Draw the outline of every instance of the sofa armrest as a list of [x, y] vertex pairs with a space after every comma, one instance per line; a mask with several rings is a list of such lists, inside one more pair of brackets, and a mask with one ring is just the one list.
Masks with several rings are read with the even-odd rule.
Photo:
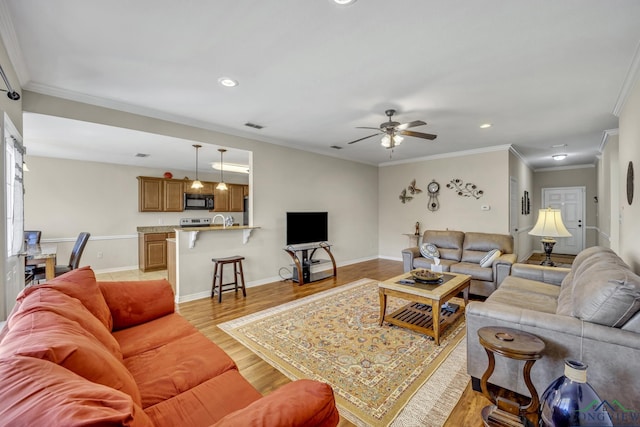
[[418, 247], [407, 248], [402, 250], [403, 268], [405, 272], [410, 272], [413, 268], [413, 262], [414, 258], [421, 256], [420, 251]]
[[511, 267], [511, 275], [531, 280], [539, 281], [550, 284], [559, 285], [565, 277], [571, 270], [570, 268], [552, 267], [528, 264], [516, 263]]
[[230, 413], [212, 426], [218, 427], [228, 426], [267, 427], [276, 426], [307, 427], [323, 427], [336, 426], [339, 421], [339, 414], [336, 407], [332, 388], [327, 384], [316, 381], [303, 379], [286, 384], [275, 391], [242, 409]]
[[503, 254], [495, 260], [493, 264], [495, 282], [496, 290], [505, 278], [511, 274], [511, 270], [512, 266], [517, 260], [516, 254]]
[[175, 307], [174, 300], [174, 294], [170, 284], [166, 279], [162, 280], [97, 282], [113, 316], [113, 329], [118, 330], [144, 323], [174, 312]]

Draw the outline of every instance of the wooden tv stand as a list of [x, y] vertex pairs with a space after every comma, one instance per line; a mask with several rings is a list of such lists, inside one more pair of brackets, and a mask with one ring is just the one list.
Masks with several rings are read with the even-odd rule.
[[[335, 260], [330, 249], [331, 245], [325, 242], [314, 243], [295, 245], [291, 245], [284, 248], [285, 252], [289, 254], [294, 262], [292, 265], [294, 269], [292, 276], [292, 280], [296, 282], [300, 285], [324, 279], [330, 277], [336, 277], [337, 273]], [[318, 249], [323, 249], [328, 255], [330, 259], [312, 259]], [[313, 272], [311, 267], [318, 267], [328, 263], [332, 263], [332, 270], [317, 271]]]

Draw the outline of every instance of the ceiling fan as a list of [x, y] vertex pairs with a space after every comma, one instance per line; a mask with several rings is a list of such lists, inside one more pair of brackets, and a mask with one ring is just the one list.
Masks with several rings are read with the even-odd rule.
[[401, 143], [404, 138], [401, 136], [409, 136], [431, 140], [435, 139], [437, 135], [418, 132], [407, 130], [409, 128], [425, 125], [428, 123], [418, 120], [402, 124], [392, 120], [392, 116], [397, 112], [393, 109], [385, 110], [385, 113], [389, 118], [387, 122], [383, 122], [378, 128], [372, 127], [356, 127], [360, 129], [375, 129], [379, 132], [350, 142], [347, 144], [352, 144], [375, 136], [385, 134], [380, 143], [386, 148], [392, 149]]

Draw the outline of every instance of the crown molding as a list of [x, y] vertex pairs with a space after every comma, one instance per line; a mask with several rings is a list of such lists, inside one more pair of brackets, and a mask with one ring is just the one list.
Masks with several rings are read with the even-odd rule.
[[593, 164], [586, 164], [582, 165], [564, 166], [556, 167], [552, 167], [535, 169], [532, 171], [537, 172], [560, 171], [565, 170], [582, 169], [589, 168], [593, 168], [597, 167]]
[[13, 23], [10, 18], [11, 15], [9, 9], [5, 0], [0, 0], [0, 36], [7, 52], [12, 66], [17, 76], [21, 89], [23, 89], [25, 84], [29, 81], [29, 76], [24, 58], [21, 52]]
[[456, 152], [445, 153], [421, 157], [403, 160], [381, 163], [377, 166], [381, 167], [392, 166], [403, 164], [418, 163], [418, 162], [448, 158], [452, 158], [485, 153], [510, 150], [511, 145], [499, 145], [484, 148], [460, 151]]
[[599, 153], [603, 153], [609, 141], [610, 137], [615, 136], [619, 134], [619, 129], [617, 128], [615, 129], [610, 129], [603, 131], [601, 142], [598, 149]]
[[624, 81], [612, 112], [617, 117], [619, 117], [628, 97], [637, 81], [640, 77], [640, 41], [637, 45]]
[[514, 146], [510, 146], [510, 147], [509, 151], [521, 161], [524, 165], [533, 170], [533, 169], [529, 161], [523, 157], [523, 156]]

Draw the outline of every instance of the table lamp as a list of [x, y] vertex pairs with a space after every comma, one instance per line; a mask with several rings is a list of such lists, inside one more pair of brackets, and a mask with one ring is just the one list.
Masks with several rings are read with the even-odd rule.
[[572, 236], [563, 223], [560, 210], [548, 208], [546, 209], [540, 209], [537, 221], [533, 229], [527, 234], [537, 236], [543, 236], [541, 240], [546, 256], [545, 260], [540, 264], [546, 266], [552, 266], [556, 265], [551, 260], [551, 254], [556, 241], [553, 237], [570, 237]]

